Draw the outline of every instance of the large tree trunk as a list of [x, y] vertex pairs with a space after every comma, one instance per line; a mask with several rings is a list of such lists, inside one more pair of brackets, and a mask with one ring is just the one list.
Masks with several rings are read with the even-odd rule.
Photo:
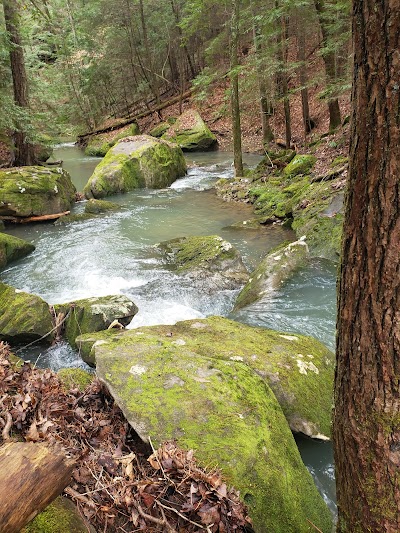
[[[16, 0], [3, 0], [5, 24], [9, 37], [11, 46], [10, 51], [10, 59], [13, 83], [14, 96], [14, 100], [17, 106], [27, 110], [29, 108], [28, 87], [23, 51], [18, 26], [18, 16]], [[15, 153], [15, 158], [14, 162], [15, 166], [22, 166], [34, 164], [34, 157], [33, 146], [27, 141], [25, 132], [22, 124], [18, 124], [18, 130], [14, 133]]]
[[231, 104], [232, 122], [233, 142], [234, 160], [235, 176], [243, 176], [242, 146], [241, 141], [240, 105], [239, 104], [239, 78], [237, 70], [238, 64], [238, 54], [237, 50], [238, 44], [239, 19], [240, 11], [240, 0], [232, 0], [231, 40], [230, 59], [230, 66], [231, 72], [230, 76], [231, 88]]
[[8, 443], [0, 447], [0, 532], [5, 533], [17, 533], [31, 520], [60, 494], [69, 483], [74, 465], [74, 461], [67, 459], [64, 452], [53, 450], [43, 444], [18, 442], [16, 443]]
[[354, 56], [353, 101], [349, 182], [344, 229], [343, 253], [339, 289], [337, 341], [337, 365], [335, 387], [334, 439], [339, 519], [338, 531], [347, 533], [368, 532], [398, 533], [400, 529], [400, 303], [400, 112], [399, 74], [400, 70], [400, 0], [353, 0], [353, 34]]

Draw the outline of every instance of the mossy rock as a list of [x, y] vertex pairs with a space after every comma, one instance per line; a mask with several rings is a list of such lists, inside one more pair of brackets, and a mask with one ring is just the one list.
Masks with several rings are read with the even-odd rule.
[[306, 263], [309, 257], [309, 250], [304, 238], [289, 244], [283, 243], [275, 249], [267, 254], [254, 271], [250, 275], [250, 279], [237, 297], [234, 307], [234, 312], [268, 296], [277, 289], [294, 274], [293, 273]]
[[89, 213], [84, 212], [86, 213], [78, 213], [66, 215], [61, 217], [57, 219], [54, 223], [55, 226], [60, 226], [67, 225], [71, 223], [82, 222], [96, 218], [96, 215]]
[[120, 205], [115, 203], [103, 200], [93, 199], [89, 199], [85, 206], [85, 213], [90, 214], [100, 214], [120, 209]]
[[38, 296], [24, 292], [2, 283], [0, 283], [0, 339], [13, 344], [41, 339], [43, 337], [43, 342], [50, 343], [54, 340], [54, 334], [47, 335], [53, 330], [53, 324], [51, 312], [48, 304]]
[[330, 436], [331, 424], [332, 394], [335, 356], [321, 343], [315, 339], [297, 334], [285, 333], [250, 326], [220, 317], [210, 317], [206, 319], [179, 322], [173, 326], [149, 326], [123, 332], [108, 331], [77, 337], [77, 344], [82, 358], [94, 367], [99, 347], [108, 342], [117, 350], [126, 343], [143, 345], [157, 337], [160, 345], [174, 347], [176, 353], [188, 350], [199, 355], [219, 359], [231, 360], [245, 364], [252, 368], [273, 390], [293, 431], [304, 434], [310, 437], [323, 439]]
[[85, 197], [90, 198], [100, 198], [118, 193], [122, 193], [142, 187], [155, 188], [155, 189], [168, 187], [178, 178], [184, 176], [186, 172], [186, 163], [181, 149], [171, 143], [145, 135], [141, 135], [134, 137], [127, 137], [117, 143], [107, 154], [95, 170], [84, 189]]
[[26, 256], [35, 250], [35, 246], [34, 245], [16, 237], [4, 233], [0, 233], [0, 269], [4, 267], [11, 262]]
[[85, 155], [96, 157], [104, 157], [110, 148], [112, 148], [117, 142], [123, 138], [130, 136], [135, 136], [140, 134], [138, 124], [134, 123], [126, 128], [120, 129], [116, 131], [103, 134], [96, 135], [91, 137], [85, 149]]
[[204, 280], [210, 289], [215, 288], [235, 289], [243, 285], [248, 279], [248, 272], [237, 249], [230, 243], [215, 235], [211, 236], [192, 236], [173, 239], [156, 245], [163, 254], [168, 263], [173, 267], [178, 274], [185, 275], [195, 280]]
[[301, 174], [304, 175], [308, 174], [311, 169], [314, 165], [316, 161], [316, 157], [312, 155], [296, 155], [291, 161], [284, 169], [283, 172], [286, 177], [291, 177], [296, 176]]
[[64, 368], [57, 372], [59, 378], [67, 390], [74, 389], [76, 388], [83, 392], [87, 387], [93, 381], [94, 375], [80, 368]]
[[302, 235], [306, 235], [311, 255], [337, 261], [340, 255], [344, 213], [343, 215], [344, 192], [338, 188], [343, 178], [340, 177], [333, 181], [312, 183], [304, 199], [304, 202], [300, 202], [293, 210], [293, 220], [292, 227], [298, 236]]
[[150, 130], [149, 135], [158, 138], [162, 137], [170, 127], [171, 123], [170, 125], [168, 122], [160, 122], [160, 123]]
[[138, 311], [137, 307], [130, 299], [123, 295], [114, 295], [110, 296], [95, 297], [62, 304], [55, 305], [54, 308], [57, 314], [62, 313], [65, 317], [64, 335], [68, 342], [74, 347], [76, 346], [75, 339], [81, 334], [105, 330], [110, 326], [112, 322], [117, 321], [123, 326], [127, 326]]
[[39, 216], [43, 215], [60, 213], [69, 210], [74, 202], [76, 190], [68, 173], [61, 168], [47, 168], [36, 166], [29, 167], [17, 167], [4, 170], [0, 170], [0, 215], [9, 215], [19, 217]]
[[51, 137], [45, 134], [41, 134], [38, 138], [38, 142], [34, 144], [34, 154], [36, 161], [41, 162], [46, 162], [53, 154], [53, 141]]
[[179, 116], [175, 123], [167, 131], [162, 138], [169, 141], [177, 143], [184, 151], [203, 151], [215, 149], [217, 146], [217, 140], [214, 134], [209, 129], [202, 119], [199, 113], [193, 109], [189, 109]]
[[[151, 439], [156, 446], [164, 440], [175, 439], [182, 448], [196, 449], [196, 455], [203, 465], [218, 465], [229, 483], [239, 489], [242, 497], [249, 507], [256, 531], [280, 533], [294, 531], [301, 533], [312, 531], [309, 520], [323, 531], [331, 531], [331, 516], [302, 461], [281, 409], [271, 389], [253, 369], [232, 357], [224, 359], [210, 356], [216, 344], [205, 345], [202, 353], [191, 349], [203, 341], [195, 338], [202, 330], [195, 321], [190, 321], [193, 327], [190, 345], [180, 334], [167, 337], [167, 327], [164, 335], [151, 334], [152, 327], [119, 334], [114, 339], [94, 345], [98, 377], [105, 383], [130, 424], [144, 441]], [[242, 344], [242, 335], [234, 344], [234, 355]], [[226, 339], [219, 335], [218, 339], [224, 345]], [[207, 321], [200, 321], [201, 325], [207, 327]]]
[[49, 505], [44, 511], [37, 515], [35, 519], [22, 529], [20, 533], [86, 533], [93, 531], [83, 519], [75, 505], [68, 499], [60, 496]]

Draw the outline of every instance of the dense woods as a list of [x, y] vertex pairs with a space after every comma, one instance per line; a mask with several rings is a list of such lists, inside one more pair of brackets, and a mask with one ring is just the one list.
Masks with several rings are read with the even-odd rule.
[[110, 119], [125, 118], [156, 107], [161, 103], [194, 87], [199, 101], [210, 98], [217, 83], [231, 90], [214, 114], [229, 115], [231, 101], [235, 146], [240, 149], [240, 102], [260, 108], [258, 128], [262, 128], [265, 143], [274, 137], [269, 118], [275, 113], [284, 115], [287, 146], [291, 141], [291, 105], [293, 97], [301, 93], [302, 110], [305, 134], [314, 127], [308, 99], [317, 99], [329, 106], [330, 130], [336, 128], [342, 120], [338, 99], [349, 88], [349, 4], [348, 0], [316, 1], [285, 0], [266, 2], [251, 0], [212, 2], [208, 0], [117, 0], [111, 3], [104, 0], [20, 0], [11, 3], [5, 0], [3, 4], [0, 64], [1, 74], [0, 102], [3, 110], [0, 129], [12, 129], [32, 143], [39, 134], [61, 135], [94, 130]]

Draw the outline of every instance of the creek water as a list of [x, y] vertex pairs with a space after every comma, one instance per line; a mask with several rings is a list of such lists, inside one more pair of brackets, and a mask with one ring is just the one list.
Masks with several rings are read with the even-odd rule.
[[[266, 253], [284, 240], [294, 240], [294, 233], [277, 225], [256, 230], [233, 228], [232, 224], [252, 217], [252, 209], [249, 205], [223, 202], [211, 190], [217, 178], [233, 176], [231, 154], [220, 152], [190, 154], [187, 158], [189, 168], [187, 176], [176, 181], [170, 188], [161, 190], [137, 190], [111, 199], [120, 205], [119, 210], [101, 217], [67, 225], [37, 224], [7, 228], [7, 232], [32, 242], [37, 248], [31, 255], [9, 266], [1, 275], [2, 280], [22, 290], [37, 294], [50, 303], [61, 303], [85, 297], [124, 293], [140, 307], [129, 328], [160, 323], [172, 324], [179, 320], [204, 317], [217, 314], [250, 324], [279, 330], [312, 335], [334, 349], [336, 267], [327, 261], [315, 260], [299, 272], [268, 300], [256, 303], [235, 314], [230, 312], [238, 291], [219, 291], [211, 296], [184, 282], [166, 267], [160, 259], [154, 246], [158, 242], [182, 236], [218, 234], [239, 248], [247, 268], [252, 269]], [[330, 443], [320, 443], [298, 438], [298, 444], [304, 460], [331, 510], [335, 513], [332, 449]], [[78, 191], [82, 190], [99, 159], [87, 156], [70, 142], [57, 146], [53, 158], [63, 160], [63, 167], [69, 172]], [[47, 350], [33, 346], [18, 354], [35, 361], [37, 365], [56, 369], [72, 366], [84, 366], [79, 356], [64, 342]], [[252, 167], [260, 160], [260, 156], [247, 155], [244, 162]], [[85, 206], [82, 201], [74, 206], [74, 212], [82, 212]]]

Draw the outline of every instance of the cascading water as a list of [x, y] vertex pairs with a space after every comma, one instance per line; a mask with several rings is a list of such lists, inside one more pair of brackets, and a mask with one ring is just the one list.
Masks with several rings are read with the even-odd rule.
[[[170, 188], [161, 190], [138, 190], [111, 199], [122, 207], [104, 216], [69, 225], [37, 224], [7, 228], [7, 232], [33, 242], [37, 247], [33, 254], [9, 266], [1, 275], [3, 281], [20, 289], [37, 294], [50, 303], [61, 303], [85, 297], [122, 293], [131, 298], [138, 306], [140, 310], [129, 327], [162, 323], [172, 324], [177, 321], [216, 314], [230, 317], [248, 324], [313, 335], [332, 349], [334, 344], [335, 312], [335, 266], [325, 261], [314, 261], [306, 268], [298, 273], [268, 300], [256, 303], [235, 314], [230, 314], [237, 291], [224, 291], [207, 294], [176, 276], [160, 258], [154, 246], [158, 242], [182, 236], [217, 234], [234, 244], [240, 251], [247, 266], [252, 269], [266, 252], [285, 240], [295, 238], [292, 232], [279, 226], [265, 227], [259, 230], [231, 228], [232, 224], [252, 217], [252, 209], [248, 205], [223, 202], [210, 190], [217, 178], [233, 176], [230, 154], [218, 152], [193, 154], [188, 157], [189, 170], [187, 176], [176, 181]], [[331, 446], [301, 440], [299, 447], [328, 504], [334, 509], [334, 487]], [[64, 168], [69, 171], [78, 190], [82, 190], [99, 159], [84, 156], [82, 151], [69, 142], [56, 148], [54, 158], [64, 160]], [[67, 344], [63, 343], [48, 350], [31, 345], [24, 354], [40, 366], [49, 366], [56, 370], [62, 367], [83, 365], [78, 356]], [[245, 160], [250, 166], [259, 162], [259, 156], [249, 156]], [[83, 211], [84, 203], [78, 203], [73, 212]]]

